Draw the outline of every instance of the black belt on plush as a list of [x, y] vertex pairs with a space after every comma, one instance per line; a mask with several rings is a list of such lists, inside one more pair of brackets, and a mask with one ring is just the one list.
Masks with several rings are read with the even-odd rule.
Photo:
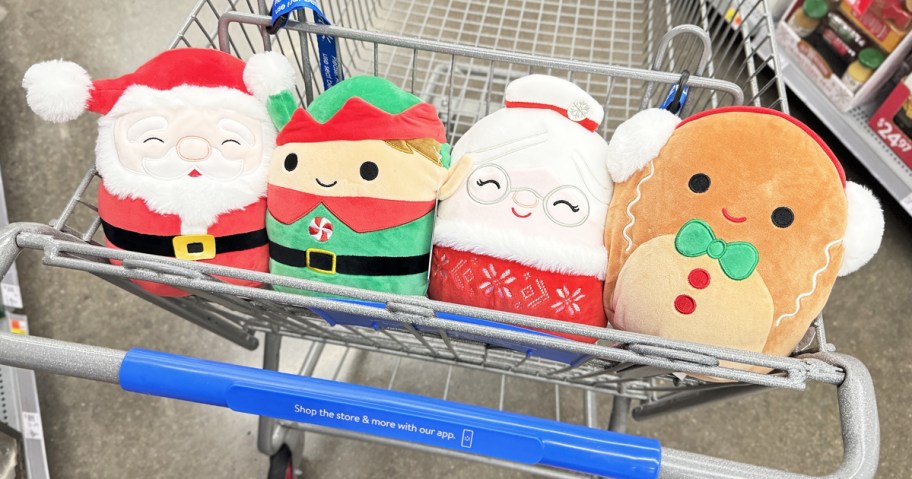
[[289, 266], [307, 268], [323, 273], [370, 276], [401, 276], [422, 273], [428, 271], [430, 258], [430, 253], [415, 256], [395, 257], [338, 255], [329, 251], [313, 248], [305, 250], [299, 250], [283, 246], [274, 242], [269, 242], [271, 258], [281, 263]]
[[123, 229], [110, 224], [102, 220], [101, 222], [105, 236], [108, 242], [120, 249], [154, 255], [180, 258], [188, 255], [201, 254], [203, 250], [208, 248], [207, 242], [214, 241], [214, 252], [210, 255], [246, 250], [265, 245], [268, 241], [266, 230], [262, 229], [248, 232], [217, 237], [210, 235], [192, 235], [162, 236], [139, 233]]

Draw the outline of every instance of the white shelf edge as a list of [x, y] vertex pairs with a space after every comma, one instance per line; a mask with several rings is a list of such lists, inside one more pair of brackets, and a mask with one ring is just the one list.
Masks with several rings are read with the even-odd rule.
[[912, 172], [876, 135], [866, 123], [867, 115], [863, 122], [850, 113], [840, 111], [813, 83], [802, 70], [791, 62], [788, 54], [780, 50], [780, 74], [788, 87], [824, 125], [828, 127], [832, 132], [875, 178], [900, 204], [911, 217], [912, 215]]
[[[10, 418], [8, 425], [22, 435], [26, 479], [46, 479], [50, 477], [35, 374], [32, 370], [0, 366], [0, 373], [9, 393], [4, 399]], [[12, 320], [18, 321], [22, 329], [27, 332], [28, 319], [21, 311], [23, 306], [19, 288], [18, 274], [14, 265], [0, 281], [1, 295], [6, 317], [0, 319], [0, 331], [13, 333]], [[2, 175], [0, 175], [0, 227], [9, 225]]]

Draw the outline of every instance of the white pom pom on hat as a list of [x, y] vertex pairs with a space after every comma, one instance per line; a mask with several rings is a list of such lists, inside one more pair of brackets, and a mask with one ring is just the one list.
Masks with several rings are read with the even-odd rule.
[[253, 55], [247, 62], [243, 75], [244, 82], [250, 92], [259, 100], [265, 103], [269, 97], [283, 91], [293, 89], [295, 82], [295, 71], [284, 55], [277, 52], [266, 52]]
[[844, 253], [838, 276], [845, 276], [857, 270], [868, 262], [877, 252], [881, 244], [885, 226], [885, 222], [881, 206], [878, 200], [866, 187], [850, 181], [846, 185], [845, 191], [848, 204], [848, 215], [847, 228], [843, 241]]
[[71, 62], [60, 60], [52, 60], [32, 65], [26, 72], [23, 78], [22, 85], [27, 91], [26, 99], [30, 108], [44, 120], [59, 123], [76, 119], [87, 108], [93, 87], [92, 81], [88, 73], [80, 66]]

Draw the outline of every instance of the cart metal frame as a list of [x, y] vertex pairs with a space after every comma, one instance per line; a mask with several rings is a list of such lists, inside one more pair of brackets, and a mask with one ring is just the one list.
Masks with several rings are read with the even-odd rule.
[[[843, 465], [831, 477], [872, 477], [877, 467], [879, 444], [877, 413], [870, 376], [858, 360], [835, 352], [827, 341], [822, 317], [817, 319], [793, 357], [777, 357], [438, 302], [420, 297], [391, 295], [260, 273], [104, 248], [95, 240], [100, 224], [92, 195], [98, 174], [90, 169], [60, 216], [50, 225], [16, 223], [0, 233], [0, 271], [6, 271], [23, 248], [43, 250], [43, 264], [92, 273], [146, 300], [248, 349], [255, 349], [264, 335], [264, 370], [277, 371], [283, 338], [305, 339], [310, 347], [298, 372], [305, 385], [326, 347], [342, 348], [343, 358], [331, 379], [345, 385], [339, 372], [346, 356], [361, 351], [398, 357], [386, 387], [393, 390], [401, 361], [414, 359], [447, 368], [447, 381], [441, 398], [447, 401], [451, 374], [458, 367], [500, 375], [499, 409], [503, 410], [507, 378], [521, 378], [554, 386], [559, 423], [561, 389], [571, 388], [584, 394], [584, 424], [593, 430], [603, 425], [595, 405], [609, 395], [614, 403], [607, 428], [623, 432], [629, 415], [642, 419], [770, 388], [804, 389], [809, 380], [837, 386], [845, 452]], [[299, 11], [275, 36], [264, 32], [271, 24], [264, 2], [200, 0], [172, 46], [217, 47], [243, 58], [266, 48], [283, 52], [298, 68], [298, 95], [305, 104], [321, 91], [314, 35], [332, 36], [346, 75], [361, 73], [383, 75], [436, 105], [453, 143], [470, 125], [499, 106], [504, 85], [527, 73], [546, 73], [574, 80], [605, 105], [607, 119], [600, 132], [608, 137], [618, 123], [640, 109], [660, 104], [670, 86], [685, 83], [692, 93], [682, 116], [716, 106], [746, 103], [787, 110], [784, 88], [779, 77], [771, 21], [764, 1], [702, 0], [671, 2], [614, 2], [613, 9], [577, 3], [568, 49], [553, 44], [563, 31], [561, 12], [545, 11], [554, 4], [546, 2], [527, 24], [529, 5], [490, 0], [479, 5], [486, 12], [501, 12], [498, 27], [467, 18], [452, 29], [443, 22], [468, 2], [453, 0], [442, 11], [432, 1], [366, 0], [326, 3], [329, 15], [346, 26], [310, 24]], [[38, 338], [0, 337], [0, 363], [122, 384], [121, 363], [132, 354]], [[576, 473], [553, 469], [292, 420], [261, 411], [258, 448], [270, 456], [289, 445], [298, 465], [305, 431], [373, 440], [511, 467], [547, 477], [581, 477]], [[663, 448], [661, 477], [804, 477], [786, 472]], [[232, 285], [215, 276], [245, 279], [361, 300], [361, 304]], [[194, 293], [187, 298], [163, 298], [150, 295], [131, 283], [131, 278], [166, 283]], [[599, 338], [598, 344], [585, 344], [528, 331], [528, 327]], [[607, 28], [596, 19], [586, 28], [580, 14], [582, 10], [606, 15]], [[439, 34], [412, 36], [413, 16]], [[772, 369], [769, 375], [720, 365], [720, 361]], [[706, 383], [693, 376], [723, 378], [729, 383]], [[544, 30], [553, 31], [553, 43], [537, 40]], [[615, 53], [618, 44], [629, 50], [620, 60]], [[382, 15], [406, 4], [409, 11]], [[338, 314], [355, 322], [332, 321]], [[607, 51], [609, 65], [596, 57]], [[512, 45], [500, 45], [502, 38], [513, 39]], [[483, 323], [462, 322], [467, 316]], [[528, 29], [539, 34], [525, 38]]]

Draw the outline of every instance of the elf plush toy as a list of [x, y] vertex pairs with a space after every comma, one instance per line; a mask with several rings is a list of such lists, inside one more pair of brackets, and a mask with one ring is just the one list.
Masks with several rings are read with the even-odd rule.
[[609, 145], [611, 174], [618, 182], [609, 212], [605, 239], [609, 253], [604, 301], [609, 319], [615, 328], [677, 339], [776, 355], [790, 355], [824, 305], [837, 276], [849, 274], [865, 264], [878, 250], [885, 224], [878, 202], [866, 188], [846, 180], [840, 163], [820, 138], [799, 121], [778, 111], [752, 107], [732, 107], [707, 111], [682, 121], [664, 110], [645, 110], [618, 127]]
[[[471, 155], [475, 166], [460, 189], [439, 206], [429, 297], [438, 300], [589, 325], [606, 326], [601, 297], [607, 255], [603, 242], [604, 222], [613, 187], [606, 164], [607, 144], [595, 131], [605, 115], [601, 106], [589, 95], [571, 82], [544, 75], [531, 75], [511, 82], [505, 92], [505, 107], [479, 121], [455, 144], [454, 155]], [[590, 338], [566, 335], [578, 340], [593, 342]]]
[[[261, 271], [267, 271], [267, 240], [264, 228], [267, 163], [274, 145], [276, 131], [262, 102], [269, 95], [293, 87], [293, 71], [283, 56], [273, 53], [255, 55], [248, 64], [220, 51], [188, 48], [163, 52], [134, 71], [118, 78], [92, 81], [84, 69], [73, 63], [56, 60], [37, 64], [28, 69], [23, 81], [29, 106], [46, 121], [65, 122], [77, 118], [85, 109], [101, 114], [96, 150], [96, 167], [102, 178], [98, 193], [98, 209], [107, 245], [111, 248]], [[165, 296], [183, 296], [189, 293], [163, 284], [137, 281], [146, 291]], [[231, 283], [254, 286], [259, 283], [223, 278]]]
[[[436, 199], [451, 195], [469, 165], [468, 158], [461, 159], [452, 169], [443, 126], [433, 106], [381, 78], [360, 76], [348, 79], [330, 88], [310, 104], [306, 110], [298, 109], [278, 136], [269, 176], [267, 229], [270, 242], [270, 271], [275, 274], [399, 294], [420, 295], [426, 294]], [[280, 127], [289, 110], [289, 95], [275, 95], [269, 105]]]

